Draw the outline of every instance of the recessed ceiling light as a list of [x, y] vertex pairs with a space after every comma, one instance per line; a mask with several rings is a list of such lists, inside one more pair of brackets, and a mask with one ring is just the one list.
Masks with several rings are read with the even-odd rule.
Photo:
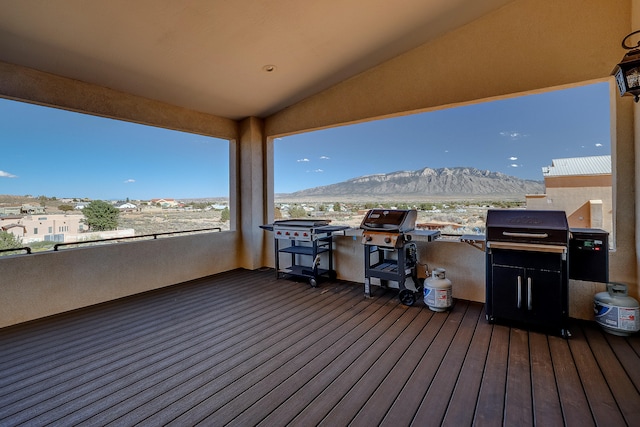
[[276, 70], [276, 66], [274, 65], [269, 64], [262, 67], [262, 70], [268, 73], [274, 72]]

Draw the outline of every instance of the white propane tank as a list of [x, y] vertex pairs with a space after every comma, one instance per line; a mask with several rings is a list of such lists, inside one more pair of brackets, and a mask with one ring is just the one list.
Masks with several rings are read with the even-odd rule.
[[607, 332], [615, 335], [624, 336], [630, 335], [640, 330], [640, 310], [639, 303], [633, 298], [628, 296], [628, 290], [627, 285], [618, 283], [608, 283], [606, 292], [597, 293], [594, 298], [594, 312], [596, 322]]
[[437, 268], [432, 271], [432, 275], [425, 280], [424, 285], [424, 302], [432, 311], [441, 312], [446, 310], [452, 306], [452, 285], [450, 280], [445, 278], [445, 269], [441, 268]]

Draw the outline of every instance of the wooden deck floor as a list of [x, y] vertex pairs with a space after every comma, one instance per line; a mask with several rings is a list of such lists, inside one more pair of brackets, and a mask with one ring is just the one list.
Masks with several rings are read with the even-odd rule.
[[306, 284], [275, 279], [273, 271], [238, 270], [38, 321], [0, 330], [0, 425], [186, 425], [324, 425], [331, 426], [478, 425], [539, 426], [573, 425], [640, 426], [640, 337], [624, 338], [602, 333], [592, 322], [573, 322], [569, 340], [485, 322], [482, 304], [457, 300], [449, 313], [433, 313], [420, 302], [412, 307], [401, 306], [394, 292], [377, 290], [372, 299], [364, 299], [361, 285], [328, 281], [313, 289]]

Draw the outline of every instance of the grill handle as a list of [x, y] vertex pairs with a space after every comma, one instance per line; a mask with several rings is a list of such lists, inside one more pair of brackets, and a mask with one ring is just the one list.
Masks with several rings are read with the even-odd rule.
[[533, 238], [543, 239], [549, 237], [547, 233], [527, 233], [511, 232], [503, 231], [502, 235], [509, 237]]
[[530, 311], [533, 309], [532, 304], [532, 281], [531, 277], [528, 277], [527, 280], [527, 296], [528, 310]]
[[518, 276], [517, 282], [518, 286], [517, 293], [517, 308], [520, 309], [522, 305], [522, 277], [520, 276]]

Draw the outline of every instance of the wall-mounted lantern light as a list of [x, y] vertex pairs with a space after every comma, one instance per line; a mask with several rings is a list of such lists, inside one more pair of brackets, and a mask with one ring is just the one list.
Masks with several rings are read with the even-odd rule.
[[639, 102], [640, 96], [640, 41], [634, 46], [628, 46], [626, 43], [628, 38], [634, 35], [640, 33], [640, 29], [627, 35], [622, 42], [622, 47], [630, 51], [625, 55], [620, 63], [616, 65], [611, 75], [615, 76], [619, 91], [621, 96], [628, 94], [634, 96], [635, 102]]

